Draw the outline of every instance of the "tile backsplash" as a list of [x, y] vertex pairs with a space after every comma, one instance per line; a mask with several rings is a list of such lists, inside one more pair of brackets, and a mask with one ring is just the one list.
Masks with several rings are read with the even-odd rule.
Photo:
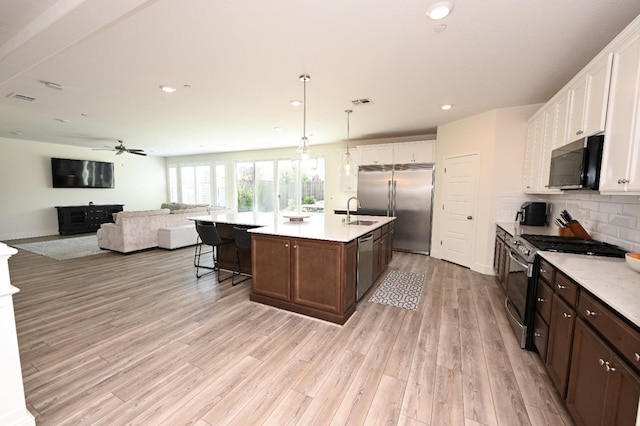
[[627, 251], [640, 252], [640, 197], [623, 195], [603, 195], [586, 191], [573, 191], [560, 194], [531, 196], [521, 193], [517, 194], [509, 193], [499, 194], [497, 200], [496, 221], [513, 221], [517, 210], [524, 201], [544, 201], [552, 204], [552, 210], [550, 221], [553, 227], [553, 218], [558, 217], [560, 211], [566, 209], [590, 234], [593, 239], [614, 244]]

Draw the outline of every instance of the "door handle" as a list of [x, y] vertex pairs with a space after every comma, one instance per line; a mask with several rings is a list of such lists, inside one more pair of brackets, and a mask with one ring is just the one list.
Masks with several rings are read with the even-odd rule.
[[470, 215], [466, 217], [467, 220], [471, 220], [474, 218]]

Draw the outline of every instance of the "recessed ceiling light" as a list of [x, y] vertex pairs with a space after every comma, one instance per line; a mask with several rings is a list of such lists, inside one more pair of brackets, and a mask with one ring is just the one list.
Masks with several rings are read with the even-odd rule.
[[441, 106], [441, 109], [445, 111], [448, 111], [452, 109], [453, 105], [449, 104], [445, 104]]
[[302, 105], [302, 101], [298, 100], [291, 100], [290, 103], [292, 106], [298, 106]]
[[163, 85], [161, 85], [159, 86], [162, 91], [166, 93], [172, 93], [176, 91], [176, 88], [169, 86]]
[[442, 33], [442, 32], [446, 31], [447, 27], [447, 25], [442, 24], [438, 24], [440, 25], [437, 25], [433, 28], [434, 32], [438, 33]]
[[46, 87], [58, 90], [63, 90], [64, 87], [62, 85], [52, 82], [45, 81], [44, 83]]
[[428, 9], [426, 13], [429, 18], [436, 20], [443, 19], [451, 13], [453, 9], [453, 3], [449, 1], [441, 1], [436, 3], [435, 3]]

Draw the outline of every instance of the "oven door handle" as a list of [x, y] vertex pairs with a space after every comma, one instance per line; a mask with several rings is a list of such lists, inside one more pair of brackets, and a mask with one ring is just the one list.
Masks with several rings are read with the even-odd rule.
[[532, 277], [532, 272], [533, 268], [532, 265], [526, 264], [521, 262], [514, 256], [512, 251], [510, 251], [509, 254], [510, 259], [523, 268], [527, 271], [527, 277]]

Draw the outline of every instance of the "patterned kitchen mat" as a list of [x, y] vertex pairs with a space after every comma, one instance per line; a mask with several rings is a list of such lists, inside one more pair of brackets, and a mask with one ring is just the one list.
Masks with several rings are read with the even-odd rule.
[[416, 310], [419, 304], [422, 289], [425, 279], [425, 275], [421, 273], [407, 272], [396, 270], [391, 270], [385, 278], [369, 301], [381, 304], [390, 305], [409, 310]]

